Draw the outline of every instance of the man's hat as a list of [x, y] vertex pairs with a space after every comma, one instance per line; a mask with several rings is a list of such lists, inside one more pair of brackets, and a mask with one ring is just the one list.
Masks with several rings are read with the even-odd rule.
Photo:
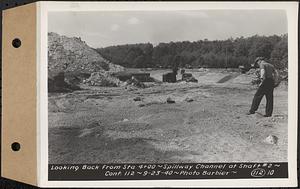
[[258, 67], [258, 61], [264, 60], [264, 57], [257, 57], [254, 62], [255, 63], [250, 66], [252, 67]]
[[258, 62], [258, 61], [263, 60], [264, 60], [264, 57], [257, 57], [255, 60], [255, 64], [259, 63]]

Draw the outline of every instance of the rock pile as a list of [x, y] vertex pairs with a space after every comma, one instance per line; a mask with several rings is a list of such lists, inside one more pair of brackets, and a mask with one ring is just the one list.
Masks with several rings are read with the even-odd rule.
[[194, 78], [192, 74], [190, 73], [183, 73], [182, 76], [182, 81], [191, 82], [198, 82], [198, 80]]
[[91, 86], [97, 86], [114, 87], [119, 86], [121, 83], [122, 82], [118, 79], [112, 76], [111, 73], [107, 72], [95, 72], [91, 74], [91, 76], [87, 79], [82, 82]]
[[119, 80], [110, 75], [115, 72], [123, 71], [124, 67], [117, 65], [113, 64], [104, 58], [97, 52], [86, 44], [81, 38], [75, 37], [72, 38], [64, 36], [51, 32], [52, 33], [48, 33], [48, 74], [49, 86], [51, 86], [54, 91], [58, 88], [63, 91], [62, 87], [67, 87], [66, 90], [70, 88], [65, 85], [57, 87], [57, 83], [62, 83], [62, 80], [56, 80], [60, 77], [57, 77], [58, 74], [65, 73], [63, 81], [70, 85], [78, 85], [86, 80], [88, 84], [96, 86], [115, 86], [119, 85]]
[[254, 68], [251, 69], [245, 74], [250, 75], [259, 75], [259, 69], [252, 69]]
[[63, 36], [52, 32], [48, 34], [48, 66], [49, 72], [53, 72], [57, 73], [62, 71], [67, 72], [72, 72], [77, 71], [88, 73], [96, 72], [101, 71], [107, 71], [116, 72], [125, 70], [122, 66], [112, 64], [93, 49], [86, 44], [81, 38], [75, 37], [71, 38]]
[[132, 78], [126, 81], [125, 83], [125, 87], [128, 88], [132, 87], [141, 88], [146, 88], [146, 85], [142, 82], [141, 82], [135, 78], [133, 76]]

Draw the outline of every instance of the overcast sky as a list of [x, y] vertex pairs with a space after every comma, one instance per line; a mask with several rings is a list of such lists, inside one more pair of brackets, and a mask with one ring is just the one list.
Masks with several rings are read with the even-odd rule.
[[134, 11], [114, 12], [55, 12], [49, 13], [49, 31], [54, 32], [71, 37], [80, 37], [89, 45], [95, 48], [116, 45], [140, 43], [144, 43], [149, 42], [155, 44], [162, 42], [179, 41], [194, 41], [206, 39], [211, 40], [219, 39], [219, 40], [244, 36], [247, 37], [258, 34], [267, 36], [276, 34], [279, 35], [287, 33], [287, 20], [285, 11], [277, 10], [208, 10], [206, 11], [150, 11], [138, 12]]

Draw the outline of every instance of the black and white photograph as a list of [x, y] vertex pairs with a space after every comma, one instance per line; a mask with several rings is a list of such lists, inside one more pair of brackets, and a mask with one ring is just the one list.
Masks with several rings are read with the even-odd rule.
[[[288, 107], [289, 71], [288, 26], [287, 11], [278, 9], [214, 9], [188, 10], [170, 10], [90, 11], [52, 11], [48, 13], [47, 49], [48, 77], [48, 154], [49, 170], [76, 169], [76, 165], [86, 166], [99, 164], [104, 165], [138, 164], [172, 166], [173, 170], [182, 164], [208, 165], [237, 162], [240, 168], [252, 168], [267, 167], [288, 162]], [[208, 173], [208, 175], [225, 175], [229, 173]], [[112, 173], [107, 176], [120, 176], [118, 172]], [[268, 172], [263, 174], [271, 177], [272, 173]], [[288, 177], [287, 169], [283, 177]]]

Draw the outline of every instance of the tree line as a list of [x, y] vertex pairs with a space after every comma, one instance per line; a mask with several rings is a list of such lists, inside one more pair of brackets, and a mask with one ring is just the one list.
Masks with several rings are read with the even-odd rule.
[[260, 56], [264, 57], [278, 69], [285, 69], [288, 65], [288, 38], [287, 34], [279, 36], [278, 35], [268, 36], [260, 36], [256, 35], [251, 37], [243, 38], [245, 37], [232, 38], [225, 40], [201, 40], [192, 42], [188, 41], [164, 43], [160, 43], [156, 46], [154, 46], [150, 43], [132, 44], [120, 45], [96, 49], [103, 57], [114, 63], [125, 67], [136, 68], [171, 68], [173, 65], [175, 60], [179, 59], [180, 67], [193, 68], [207, 67], [208, 68], [237, 68], [240, 66], [250, 67], [256, 57]]

